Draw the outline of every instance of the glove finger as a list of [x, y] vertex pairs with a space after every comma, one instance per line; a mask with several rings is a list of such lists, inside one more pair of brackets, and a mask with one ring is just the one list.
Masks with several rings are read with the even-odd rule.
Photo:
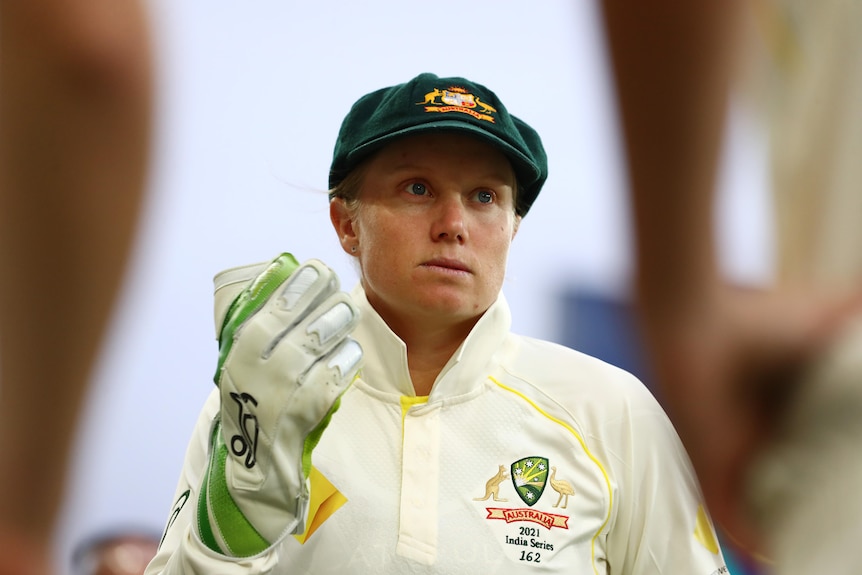
[[226, 310], [219, 333], [219, 355], [216, 372], [214, 379], [216, 385], [220, 385], [225, 361], [230, 354], [239, 332], [251, 317], [255, 316], [272, 298], [272, 296], [299, 265], [295, 258], [290, 253], [283, 253], [271, 262], [243, 289]]
[[360, 344], [355, 340], [348, 337], [334, 350], [325, 358], [328, 369], [338, 371], [345, 386], [350, 384], [361, 366], [362, 358], [364, 353]]
[[[307, 314], [300, 322], [283, 331], [273, 338], [261, 357], [268, 360], [274, 355], [278, 355], [278, 349], [285, 345], [296, 346], [311, 359], [302, 369], [296, 365], [292, 365], [292, 371], [302, 374], [316, 359], [332, 350], [354, 329], [358, 321], [359, 313], [348, 294], [336, 291]], [[276, 321], [281, 315], [281, 311], [275, 310], [271, 313]]]
[[[234, 336], [231, 363], [238, 364], [268, 363], [270, 372], [296, 376], [304, 373], [318, 356], [335, 346], [355, 325], [359, 314], [347, 295], [337, 291], [338, 279], [332, 270], [318, 260], [309, 260], [290, 275], [279, 288], [272, 290], [272, 294], [259, 311], [248, 317]], [[285, 349], [272, 361], [268, 361], [279, 346]], [[282, 344], [286, 339], [290, 340], [290, 345]], [[337, 301], [345, 302], [337, 306]]]
[[297, 420], [305, 423], [305, 432], [316, 426], [329, 412], [335, 402], [351, 383], [361, 363], [362, 353], [361, 345], [351, 338], [347, 338], [336, 348], [313, 364], [306, 373], [302, 385], [296, 390], [286, 411], [289, 415]]
[[278, 297], [272, 299], [265, 307], [274, 313], [282, 317], [284, 321], [290, 324], [295, 324], [311, 311], [317, 308], [328, 297], [339, 290], [339, 281], [337, 275], [327, 266], [318, 260], [309, 260], [297, 269], [288, 279], [283, 288], [278, 291]]

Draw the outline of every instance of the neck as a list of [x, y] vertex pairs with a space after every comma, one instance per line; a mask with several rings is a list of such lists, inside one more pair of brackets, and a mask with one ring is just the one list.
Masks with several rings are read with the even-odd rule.
[[422, 396], [430, 394], [433, 385], [443, 368], [468, 335], [478, 319], [478, 317], [469, 321], [456, 324], [431, 326], [417, 322], [405, 322], [401, 324], [395, 324], [389, 323], [390, 328], [406, 343], [408, 366], [416, 395]]
[[413, 352], [409, 343], [408, 346], [408, 366], [415, 393], [420, 396], [429, 396], [434, 383], [442, 370], [458, 346], [435, 349], [415, 348]]
[[387, 325], [406, 345], [408, 368], [415, 393], [419, 396], [428, 396], [434, 384], [444, 367], [458, 348], [465, 340], [484, 312], [470, 317], [456, 317], [451, 314], [430, 312], [422, 309], [407, 312], [394, 309], [382, 301], [376, 301], [366, 289], [369, 304], [373, 307]]
[[401, 336], [407, 345], [407, 352], [408, 364], [416, 395], [428, 395], [435, 381], [444, 367], [467, 336], [475, 323], [474, 321], [469, 324], [438, 331], [428, 330], [415, 333], [407, 337]]

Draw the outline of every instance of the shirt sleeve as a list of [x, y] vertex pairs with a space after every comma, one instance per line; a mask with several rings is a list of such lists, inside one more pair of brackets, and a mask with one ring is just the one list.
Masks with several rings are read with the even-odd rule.
[[613, 572], [629, 575], [673, 575], [681, 573], [696, 575], [722, 575], [728, 573], [714, 528], [703, 503], [699, 485], [687, 454], [672, 424], [657, 402], [644, 388], [642, 393], [636, 393], [618, 420], [607, 422], [605, 428], [612, 447], [611, 465], [617, 478], [614, 520], [608, 535], [609, 558]]

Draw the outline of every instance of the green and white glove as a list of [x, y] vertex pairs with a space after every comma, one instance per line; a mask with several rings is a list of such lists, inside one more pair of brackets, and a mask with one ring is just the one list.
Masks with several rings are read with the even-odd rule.
[[362, 348], [349, 335], [358, 321], [358, 312], [347, 294], [340, 291], [336, 274], [321, 262], [312, 259], [301, 266], [291, 254], [282, 254], [251, 282], [232, 303], [225, 316], [219, 336], [219, 359], [215, 380], [221, 394], [221, 408], [211, 432], [210, 460], [198, 500], [196, 528], [202, 542], [215, 552], [232, 557], [247, 557], [259, 554], [292, 533], [303, 532], [309, 496], [308, 476], [311, 468], [311, 454], [360, 366]]

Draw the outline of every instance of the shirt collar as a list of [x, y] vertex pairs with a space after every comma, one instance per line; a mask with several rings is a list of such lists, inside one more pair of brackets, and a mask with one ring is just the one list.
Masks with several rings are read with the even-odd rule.
[[[441, 371], [433, 387], [429, 400], [467, 393], [482, 383], [488, 374], [493, 357], [509, 333], [511, 317], [507, 302], [501, 291], [497, 299], [483, 315]], [[364, 362], [360, 377], [366, 384], [381, 392], [409, 396], [415, 395], [408, 369], [406, 345], [388, 326], [370, 304], [360, 283], [350, 293], [362, 316], [353, 336], [364, 348]]]

